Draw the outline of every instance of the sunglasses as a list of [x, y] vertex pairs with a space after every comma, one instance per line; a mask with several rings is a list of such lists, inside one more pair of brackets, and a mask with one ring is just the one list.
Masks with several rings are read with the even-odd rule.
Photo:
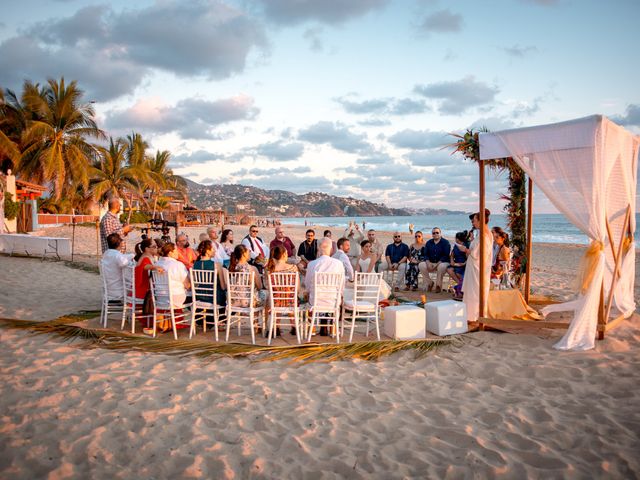
[[438, 231], [434, 231], [436, 232], [432, 232], [432, 235], [438, 235], [441, 233]]
[[422, 238], [422, 235], [415, 235], [415, 238]]
[[401, 236], [393, 236], [393, 238], [401, 238]]
[[251, 233], [258, 233], [258, 230], [251, 230]]

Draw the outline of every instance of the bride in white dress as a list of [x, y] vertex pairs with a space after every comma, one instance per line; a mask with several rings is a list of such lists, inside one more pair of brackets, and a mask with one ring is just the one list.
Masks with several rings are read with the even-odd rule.
[[[480, 315], [479, 308], [480, 290], [479, 286], [480, 278], [480, 234], [478, 234], [472, 242], [468, 250], [466, 267], [462, 285], [463, 297], [463, 301], [466, 305], [467, 317], [468, 321], [477, 321]], [[493, 248], [493, 236], [486, 223], [481, 230], [480, 226], [478, 213], [473, 215], [472, 224], [479, 232], [483, 232], [485, 246], [484, 249], [485, 256], [484, 263], [484, 304], [486, 310], [488, 299], [490, 281], [492, 252]], [[489, 215], [485, 213], [485, 219], [488, 224], [489, 219]]]
[[[361, 244], [361, 254], [358, 258], [356, 266], [356, 272], [369, 273], [375, 273], [375, 265], [377, 257], [372, 251], [371, 241], [365, 240]], [[391, 287], [383, 280], [381, 280], [380, 300], [387, 299], [391, 293]]]

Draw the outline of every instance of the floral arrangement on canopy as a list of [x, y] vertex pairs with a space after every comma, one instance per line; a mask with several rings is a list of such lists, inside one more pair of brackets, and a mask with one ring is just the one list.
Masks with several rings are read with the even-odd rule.
[[[524, 255], [526, 251], [526, 177], [524, 172], [511, 157], [497, 159], [485, 160], [485, 164], [491, 169], [501, 173], [506, 171], [508, 175], [508, 194], [503, 194], [499, 197], [506, 202], [504, 209], [507, 215], [507, 226], [511, 231], [511, 242], [514, 247], [513, 266], [514, 280], [519, 284], [525, 269], [527, 259]], [[462, 135], [453, 133], [449, 134], [459, 140], [447, 146], [453, 148], [452, 154], [460, 154], [465, 158], [475, 163], [480, 162], [478, 133], [489, 131], [484, 127], [477, 131], [469, 129]]]

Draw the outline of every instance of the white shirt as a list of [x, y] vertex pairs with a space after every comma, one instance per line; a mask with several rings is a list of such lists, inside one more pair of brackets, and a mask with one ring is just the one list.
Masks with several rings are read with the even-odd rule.
[[216, 252], [212, 259], [214, 262], [222, 264], [225, 260], [229, 260], [230, 258], [225, 249], [219, 242], [215, 241], [212, 240], [212, 244], [213, 244], [216, 250]]
[[[326, 255], [323, 255], [308, 264], [305, 279], [305, 286], [309, 294], [309, 303], [313, 305], [315, 297], [315, 272], [339, 273], [344, 276], [345, 270], [341, 261]], [[318, 306], [331, 306], [330, 302], [326, 302], [326, 304], [319, 302]], [[340, 292], [342, 292], [342, 284], [340, 287]]]
[[253, 238], [249, 237], [249, 238], [245, 237], [241, 243], [246, 247], [247, 247], [250, 253], [250, 257], [252, 260], [259, 256], [261, 252], [257, 245], [259, 244], [263, 254], [264, 254], [264, 258], [268, 259], [270, 255], [269, 247], [257, 237]]
[[132, 254], [122, 254], [119, 250], [111, 249], [107, 249], [104, 253], [101, 262], [101, 269], [107, 285], [108, 300], [122, 300], [124, 295], [124, 288], [122, 274], [122, 269], [130, 263], [134, 255]]
[[184, 284], [189, 275], [187, 270], [184, 264], [173, 258], [169, 257], [161, 257], [156, 264], [156, 266], [163, 268], [167, 274], [173, 299], [173, 308], [181, 308], [185, 302], [186, 298], [186, 292]]
[[342, 250], [338, 249], [332, 258], [339, 260], [343, 264], [346, 276], [349, 281], [354, 281], [354, 270], [352, 265], [346, 253]]

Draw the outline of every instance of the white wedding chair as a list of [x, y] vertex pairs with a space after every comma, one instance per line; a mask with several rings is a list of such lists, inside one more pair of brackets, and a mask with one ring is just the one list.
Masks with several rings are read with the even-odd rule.
[[251, 333], [252, 343], [255, 344], [255, 328], [261, 325], [264, 331], [265, 322], [264, 319], [265, 311], [263, 305], [255, 306], [255, 299], [256, 294], [254, 286], [254, 272], [231, 272], [225, 270], [225, 278], [227, 286], [227, 304], [226, 309], [227, 325], [225, 342], [229, 340], [230, 331], [232, 324], [237, 324], [238, 328], [238, 335], [241, 336], [241, 329], [243, 321], [246, 321]]
[[340, 306], [342, 299], [342, 291], [344, 287], [344, 273], [315, 272], [314, 281], [314, 298], [313, 303], [309, 306], [310, 317], [308, 329], [307, 340], [310, 341], [313, 334], [314, 327], [324, 327], [331, 328], [338, 344], [340, 340], [340, 330], [339, 326], [340, 314]]
[[109, 291], [106, 278], [104, 274], [103, 261], [102, 259], [99, 264], [99, 271], [102, 282], [102, 294], [101, 313], [100, 322], [103, 328], [107, 328], [109, 314], [115, 313], [122, 314], [124, 313], [124, 304], [122, 300], [109, 300]]
[[139, 313], [139, 317], [143, 317], [142, 310], [144, 299], [140, 299], [136, 298], [135, 283], [135, 265], [130, 265], [123, 268], [122, 272], [124, 291], [122, 318], [121, 329], [124, 329], [127, 319], [129, 319], [131, 323], [131, 333], [135, 333], [135, 328], [136, 314]]
[[[175, 307], [174, 294], [167, 272], [159, 272], [154, 270], [152, 273], [151, 286], [154, 303], [153, 318], [153, 337], [156, 337], [157, 332], [158, 314], [160, 312], [164, 315], [169, 314], [171, 319], [172, 328], [175, 340], [178, 340], [177, 331], [177, 325], [190, 325], [193, 318], [192, 314], [187, 317], [185, 310], [191, 307], [191, 303], [185, 302], [179, 307]], [[180, 313], [176, 312], [177, 309], [183, 309]]]
[[375, 324], [377, 340], [380, 340], [379, 316], [380, 312], [379, 301], [382, 279], [382, 273], [368, 273], [356, 272], [354, 282], [354, 293], [353, 298], [345, 301], [342, 308], [342, 330], [344, 330], [344, 325], [347, 321], [349, 315], [351, 319], [351, 327], [350, 331], [349, 342], [352, 342], [355, 326], [356, 318], [364, 319], [366, 323], [366, 335], [368, 338], [371, 323]]
[[[203, 323], [203, 332], [206, 333], [207, 329], [207, 325], [213, 325], [216, 343], [219, 339], [218, 329], [219, 325], [220, 310], [227, 307], [224, 305], [218, 305], [216, 297], [218, 276], [217, 273], [218, 266], [216, 265], [214, 270], [200, 270], [192, 268], [190, 274], [192, 297], [192, 320], [189, 338], [196, 333], [196, 322], [201, 319]], [[214, 321], [206, 321], [212, 317]]]
[[271, 345], [271, 341], [274, 336], [277, 327], [283, 326], [295, 327], [298, 344], [301, 344], [300, 315], [300, 310], [298, 306], [298, 286], [299, 288], [298, 274], [294, 272], [278, 272], [269, 274], [269, 296], [270, 306], [268, 328], [268, 345]]

